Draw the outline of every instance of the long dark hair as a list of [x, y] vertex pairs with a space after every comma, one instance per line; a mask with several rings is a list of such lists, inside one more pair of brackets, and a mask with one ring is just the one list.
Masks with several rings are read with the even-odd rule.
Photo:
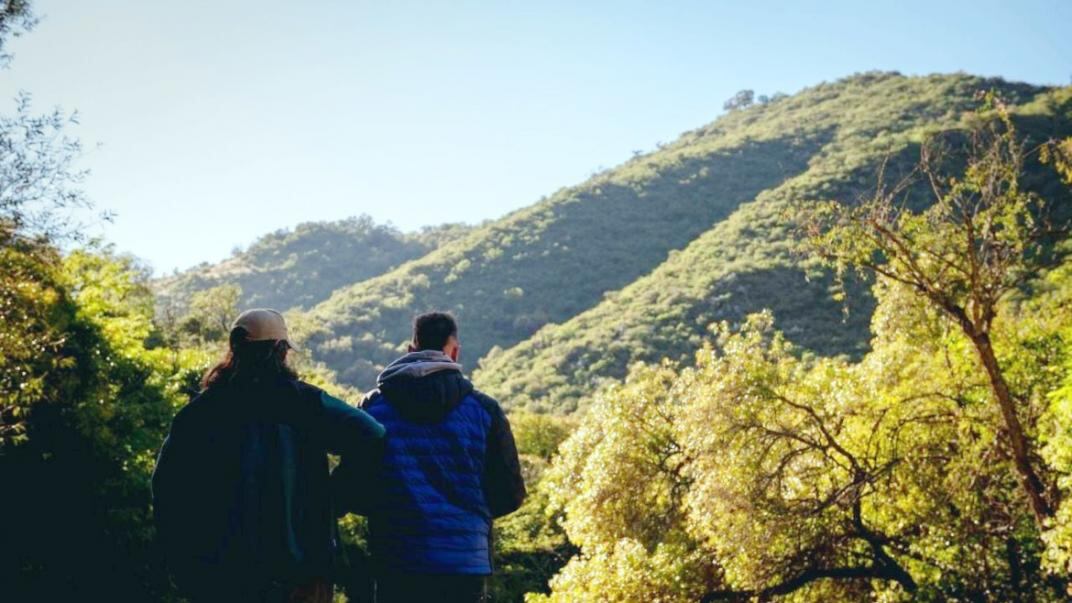
[[260, 383], [269, 383], [280, 378], [297, 380], [298, 374], [287, 362], [288, 343], [284, 341], [249, 341], [247, 329], [236, 327], [230, 331], [228, 350], [221, 361], [207, 371], [202, 379], [201, 384], [203, 389], [229, 384], [250, 385]]

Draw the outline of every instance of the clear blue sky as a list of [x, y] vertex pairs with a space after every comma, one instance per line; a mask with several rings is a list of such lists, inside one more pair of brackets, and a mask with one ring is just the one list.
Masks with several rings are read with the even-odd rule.
[[626, 158], [717, 117], [723, 101], [739, 89], [788, 92], [871, 68], [914, 74], [962, 71], [1036, 83], [1068, 84], [1072, 75], [1072, 1], [620, 2], [568, 1], [470, 2], [207, 0], [36, 0], [39, 28], [10, 46], [16, 55], [12, 68], [0, 74], [0, 98], [29, 90], [38, 109], [78, 109], [82, 123], [75, 131], [90, 147], [81, 164], [92, 171], [86, 188], [99, 207], [116, 212], [116, 223], [96, 227], [120, 249], [143, 257], [159, 272], [222, 258], [266, 232], [299, 223], [366, 213], [405, 229], [449, 221], [476, 221], [497, 217]]

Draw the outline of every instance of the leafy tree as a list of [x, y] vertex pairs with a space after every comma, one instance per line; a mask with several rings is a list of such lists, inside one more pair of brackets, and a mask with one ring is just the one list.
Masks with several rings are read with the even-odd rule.
[[[882, 279], [878, 285], [874, 350], [859, 362], [804, 358], [775, 330], [770, 314], [755, 315], [738, 329], [718, 325], [714, 344], [697, 353], [694, 368], [642, 367], [596, 399], [548, 473], [552, 512], [561, 513], [568, 537], [582, 549], [552, 582], [551, 600], [652, 600], [669, 601], [770, 599], [852, 601], [873, 598], [881, 600], [1063, 600], [1065, 584], [1060, 574], [1043, 573], [1040, 532], [1020, 497], [986, 382], [981, 382], [971, 342], [960, 330], [947, 329], [944, 317], [902, 284]], [[1004, 304], [996, 321], [995, 337], [1003, 358], [1019, 357], [1015, 380], [1018, 392], [1038, 403], [1054, 386], [1053, 324], [1034, 323], [1037, 310], [1053, 314], [1055, 300], [1028, 309]]]
[[747, 108], [753, 105], [755, 98], [755, 94], [753, 90], [746, 89], [738, 92], [723, 104], [723, 109], [727, 111], [734, 111]]
[[33, 28], [36, 24], [37, 20], [29, 0], [8, 0], [0, 6], [0, 67], [6, 67], [13, 57], [7, 49], [7, 43], [13, 37], [17, 37]]
[[[0, 118], [0, 472], [7, 486], [0, 500], [0, 577], [7, 597], [16, 600], [61, 600], [102, 593], [119, 600], [166, 600], [171, 591], [150, 544], [148, 473], [167, 424], [204, 361], [195, 353], [147, 348], [154, 330], [152, 319], [153, 298], [144, 271], [129, 258], [118, 257], [106, 249], [86, 249], [63, 254], [57, 245], [84, 241], [70, 210], [91, 207], [80, 187], [84, 174], [73, 166], [81, 147], [63, 131], [75, 118], [56, 112], [42, 116], [32, 115], [28, 96], [22, 95], [14, 115]], [[2, 43], [34, 23], [28, 2], [6, 2], [0, 9], [0, 55], [11, 58]]]
[[200, 344], [216, 344], [226, 341], [234, 319], [239, 315], [238, 301], [242, 291], [237, 285], [227, 284], [197, 292], [192, 296], [188, 312], [179, 322], [179, 331], [195, 337]]
[[561, 522], [570, 541], [582, 549], [551, 582], [552, 593], [546, 597], [528, 597], [532, 601], [694, 601], [718, 581], [718, 568], [697, 553], [697, 545], [684, 526], [689, 478], [683, 472], [687, 459], [673, 428], [678, 412], [672, 387], [676, 373], [669, 367], [639, 369], [626, 384], [613, 387], [596, 399], [578, 428], [561, 447], [559, 456], [538, 489], [549, 497], [548, 513], [562, 516]]
[[70, 313], [62, 282], [60, 255], [56, 249], [40, 239], [21, 237], [13, 229], [0, 227], [0, 337], [0, 449], [25, 442], [28, 413], [33, 401], [44, 394], [49, 383], [47, 377], [56, 366], [55, 352], [62, 347], [64, 322], [58, 318]]
[[1045, 256], [1043, 245], [1048, 230], [1039, 215], [1044, 206], [1038, 196], [1022, 188], [1020, 181], [1025, 154], [1023, 143], [1017, 136], [1006, 107], [995, 100], [996, 119], [988, 119], [971, 132], [971, 152], [962, 178], [943, 173], [934, 145], [925, 146], [921, 170], [934, 191], [934, 204], [919, 212], [901, 202], [902, 185], [883, 191], [855, 206], [827, 202], [812, 210], [807, 226], [813, 250], [842, 271], [849, 267], [864, 269], [905, 285], [939, 309], [963, 331], [973, 345], [1002, 416], [1010, 450], [1028, 502], [1040, 526], [1053, 515], [1059, 501], [1044, 468], [1039, 466], [1031, 427], [1024, 427], [1022, 403], [1011, 390], [994, 348], [991, 333], [1000, 302], [1036, 274]]
[[[624, 385], [614, 385], [597, 396], [545, 475], [550, 507], [580, 551], [552, 581], [548, 600], [902, 600], [1064, 600], [1071, 546], [1067, 500], [1069, 459], [1067, 377], [1071, 288], [1067, 264], [1038, 277], [1050, 260], [1069, 246], [1046, 243], [1045, 209], [1061, 206], [1020, 185], [1034, 173], [1024, 166], [1024, 148], [1007, 114], [999, 112], [969, 130], [966, 155], [941, 167], [961, 173], [955, 180], [939, 173], [932, 147], [926, 147], [920, 173], [937, 198], [927, 205], [914, 195], [877, 194], [854, 206], [818, 203], [805, 215], [812, 247], [841, 271], [856, 266], [875, 275], [871, 350], [857, 361], [806, 356], [775, 328], [771, 314], [753, 315], [740, 326], [718, 324], [714, 343], [701, 349], [692, 368], [635, 366]], [[981, 332], [1017, 415], [1051, 513], [1041, 518], [1031, 502], [992, 374], [980, 349]], [[879, 227], [897, 235], [901, 246], [879, 247]], [[960, 307], [971, 327], [951, 307]]]
[[[881, 506], [883, 490], [890, 488], [895, 466], [913, 462], [903, 456], [932, 454], [945, 443], [947, 434], [925, 419], [945, 409], [918, 405], [910, 410], [897, 403], [872, 404], [861, 381], [840, 361], [825, 361], [808, 368], [792, 356], [779, 336], [771, 336], [771, 317], [757, 317], [736, 336], [724, 332], [718, 344], [723, 354], [698, 368], [713, 372], [715, 404], [696, 401], [702, 409], [688, 424], [697, 462], [689, 468], [696, 481], [690, 493], [690, 510], [700, 518], [697, 529], [712, 541], [731, 583], [749, 585], [748, 589], [711, 592], [704, 600], [787, 594], [823, 578], [868, 578], [892, 581], [908, 592], [916, 591], [918, 585], [892, 551], [890, 545], [903, 535], [888, 533], [870, 516]], [[720, 459], [716, 450], [727, 447], [735, 451], [731, 459]], [[903, 438], [925, 431], [927, 438], [907, 444]], [[709, 431], [695, 430], [696, 423], [716, 426]], [[891, 409], [909, 411], [891, 417]], [[732, 546], [746, 553], [735, 557]]]
[[105, 591], [119, 600], [165, 599], [170, 590], [152, 547], [148, 479], [155, 453], [172, 415], [197, 377], [205, 359], [196, 353], [146, 348], [144, 342], [152, 331], [152, 296], [141, 271], [127, 259], [104, 253], [75, 252], [63, 261], [54, 250], [32, 257], [15, 257], [22, 250], [5, 246], [6, 259], [16, 259], [17, 270], [15, 322], [3, 321], [4, 373], [0, 395], [0, 432], [5, 435], [0, 451], [0, 471], [13, 486], [0, 501], [0, 537], [5, 541], [0, 564], [6, 591], [14, 600], [55, 600]]
[[0, 186], [0, 226], [25, 237], [39, 236], [49, 240], [80, 239], [77, 223], [70, 218], [72, 209], [84, 209], [92, 207], [80, 187], [86, 173], [75, 169], [73, 165], [81, 150], [80, 142], [63, 134], [64, 127], [75, 121], [75, 117], [66, 115], [58, 111], [43, 115], [32, 115], [29, 95], [21, 94], [17, 100], [15, 116], [0, 116]]
[[568, 437], [575, 424], [570, 418], [522, 412], [515, 412], [510, 414], [510, 422], [520, 454], [534, 457], [544, 461], [550, 461], [562, 442]]
[[1043, 162], [1048, 162], [1052, 161], [1056, 169], [1061, 175], [1066, 183], [1072, 185], [1072, 137], [1059, 141], [1054, 141], [1047, 145], [1044, 145], [1041, 149], [1041, 158]]

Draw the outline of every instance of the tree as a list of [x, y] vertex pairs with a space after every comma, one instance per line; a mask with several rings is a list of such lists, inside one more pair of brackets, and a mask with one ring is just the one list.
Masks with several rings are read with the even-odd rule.
[[0, 67], [6, 67], [13, 57], [7, 49], [7, 43], [11, 37], [16, 37], [33, 28], [38, 21], [32, 10], [31, 3], [27, 0], [6, 0], [0, 7]]
[[[61, 214], [69, 208], [90, 206], [80, 187], [84, 174], [72, 166], [80, 150], [78, 142], [63, 135], [63, 129], [72, 119], [57, 111], [44, 116], [31, 115], [28, 95], [18, 96], [15, 116], [0, 116], [0, 297], [0, 448], [25, 442], [30, 405], [47, 392], [49, 375], [57, 368], [58, 356], [65, 342], [66, 318], [72, 310], [64, 281], [63, 257], [54, 243], [79, 237], [78, 233]], [[10, 38], [32, 27], [35, 21], [28, 1], [13, 0], [0, 5], [0, 64], [11, 58], [4, 45]]]
[[950, 176], [942, 172], [943, 150], [935, 141], [925, 146], [918, 172], [933, 190], [934, 204], [921, 211], [914, 211], [901, 200], [908, 181], [885, 191], [881, 188], [870, 198], [855, 206], [831, 202], [815, 205], [804, 221], [812, 251], [838, 269], [857, 268], [902, 284], [939, 309], [970, 339], [1003, 420], [1008, 446], [1026, 498], [1040, 528], [1052, 516], [1059, 501], [1045, 468], [1039, 463], [1034, 444], [1022, 421], [1022, 402], [1010, 389], [990, 336], [999, 304], [1036, 274], [1045, 257], [1046, 225], [1040, 218], [1044, 203], [1034, 194], [1023, 189], [1019, 181], [1026, 154], [1004, 105], [992, 97], [993, 114], [983, 115], [970, 134], [970, 151], [963, 177]]
[[738, 92], [724, 103], [723, 109], [727, 111], [733, 111], [750, 107], [753, 104], [755, 95], [753, 90], [746, 89]]
[[[613, 386], [599, 397], [561, 449], [543, 485], [551, 497], [549, 512], [560, 515], [568, 536], [581, 549], [552, 582], [550, 601], [609, 601], [878, 600], [1064, 600], [1065, 586], [1061, 574], [1045, 575], [1040, 568], [1040, 535], [1029, 509], [1016, 496], [1018, 482], [1006, 466], [1007, 453], [994, 419], [988, 384], [981, 382], [968, 339], [958, 331], [945, 332], [943, 315], [902, 284], [884, 279], [878, 282], [874, 348], [861, 362], [803, 357], [774, 327], [769, 313], [750, 316], [742, 326], [717, 325], [715, 342], [699, 350], [692, 368], [637, 367], [624, 385]], [[1038, 331], [1032, 317], [1053, 315], [1057, 299], [1020, 313], [1015, 305], [1002, 306], [994, 333], [1005, 353], [1021, 359], [1015, 377], [1032, 399], [1054, 387], [1053, 323]]]
[[[80, 188], [85, 172], [74, 168], [74, 163], [81, 151], [80, 141], [63, 134], [64, 127], [77, 122], [77, 114], [67, 115], [58, 110], [42, 115], [32, 115], [29, 95], [21, 92], [16, 99], [15, 115], [0, 117], [0, 229], [6, 230], [4, 237], [36, 236], [51, 240], [81, 237], [68, 211], [76, 208], [88, 209], [92, 206]], [[9, 0], [0, 4], [0, 68], [7, 67], [13, 57], [6, 48], [10, 39], [29, 31], [38, 21], [28, 0]]]
[[694, 601], [718, 583], [718, 570], [686, 531], [684, 499], [690, 479], [683, 473], [687, 459], [673, 429], [679, 406], [674, 399], [676, 372], [668, 366], [638, 368], [626, 383], [613, 386], [596, 400], [577, 429], [560, 448], [558, 457], [536, 493], [549, 498], [547, 513], [560, 519], [570, 542], [582, 548], [551, 582], [552, 594], [528, 598], [533, 601], [569, 602], [636, 601]]
[[[917, 590], [917, 583], [893, 551], [905, 534], [888, 530], [877, 516], [893, 502], [887, 493], [896, 482], [902, 489], [910, 485], [897, 474], [949, 434], [935, 429], [909, 446], [902, 445], [909, 435], [918, 437], [919, 424], [937, 410], [933, 405], [902, 406], [870, 393], [864, 371], [855, 371], [841, 361], [822, 361], [811, 368], [793, 357], [791, 347], [773, 329], [771, 315], [754, 315], [738, 334], [722, 326], [717, 355], [703, 355], [698, 365], [704, 387], [691, 388], [684, 401], [694, 407], [683, 427], [690, 457], [695, 459], [687, 473], [694, 481], [689, 493], [689, 507], [699, 533], [705, 535], [725, 569], [729, 583], [747, 587], [710, 591], [702, 600], [709, 601], [785, 595], [824, 579], [838, 579], [849, 582], [870, 579], [891, 581], [910, 593]], [[732, 455], [718, 454], [728, 448]]]
[[195, 345], [217, 345], [225, 341], [231, 329], [231, 324], [238, 315], [238, 301], [241, 295], [241, 287], [231, 284], [225, 284], [194, 293], [190, 300], [189, 309], [185, 316], [179, 320], [179, 331], [193, 337]]
[[3, 372], [0, 376], [0, 472], [6, 483], [5, 497], [0, 497], [0, 539], [7, 543], [0, 553], [0, 579], [13, 600], [55, 600], [106, 592], [118, 600], [160, 600], [168, 594], [167, 580], [153, 554], [148, 481], [155, 453], [174, 411], [185, 399], [184, 392], [195, 382], [206, 358], [195, 352], [145, 347], [152, 332], [152, 296], [142, 271], [128, 258], [116, 257], [107, 250], [73, 252], [65, 259], [51, 246], [27, 250], [29, 238], [19, 244], [2, 247], [5, 283], [14, 282], [12, 304], [2, 308], [16, 319], [0, 321]]
[[86, 172], [75, 169], [74, 164], [82, 149], [79, 141], [64, 135], [64, 127], [76, 122], [76, 116], [68, 116], [58, 110], [44, 115], [32, 115], [29, 95], [19, 94], [15, 116], [0, 116], [0, 227], [10, 231], [21, 237], [41, 237], [50, 241], [81, 238], [77, 223], [70, 218], [72, 209], [89, 209], [92, 205], [80, 187]]
[[1053, 141], [1041, 148], [1041, 158], [1043, 162], [1052, 162], [1055, 168], [1067, 184], [1072, 185], [1072, 137], [1057, 141]]
[[55, 355], [64, 342], [63, 322], [56, 319], [69, 313], [67, 297], [62, 282], [61, 256], [58, 250], [40, 239], [22, 237], [14, 230], [0, 226], [0, 449], [27, 441], [26, 426], [30, 407], [48, 386], [47, 376], [55, 366]]

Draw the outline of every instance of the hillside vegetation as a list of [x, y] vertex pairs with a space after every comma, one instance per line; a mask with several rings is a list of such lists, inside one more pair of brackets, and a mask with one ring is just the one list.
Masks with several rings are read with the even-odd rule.
[[158, 281], [155, 286], [161, 307], [183, 311], [195, 293], [224, 285], [237, 285], [241, 290], [239, 302], [243, 307], [305, 308], [325, 299], [336, 289], [380, 274], [409, 260], [423, 255], [443, 242], [464, 233], [468, 227], [453, 225], [426, 229], [417, 234], [406, 234], [389, 225], [376, 224], [368, 215], [338, 221], [302, 223], [293, 229], [282, 229], [259, 238], [244, 251], [236, 251], [232, 257], [217, 264], [202, 264]]
[[749, 137], [736, 129], [693, 133], [691, 140], [642, 157], [510, 215], [387, 274], [336, 292], [310, 312], [312, 321], [321, 327], [310, 336], [310, 348], [346, 382], [369, 387], [378, 370], [398, 353], [409, 335], [409, 320], [414, 312], [434, 308], [454, 310], [463, 325], [464, 355], [471, 363], [495, 346], [508, 346], [525, 339], [546, 323], [564, 320], [599, 302], [604, 292], [622, 287], [661, 263], [671, 249], [679, 249], [745, 201], [805, 169], [807, 160], [823, 145], [828, 133], [818, 130], [784, 133], [768, 138]]
[[[975, 96], [980, 89], [995, 88], [1013, 103], [1028, 101], [1043, 89], [964, 75], [907, 77], [896, 74], [865, 74], [810, 88], [796, 95], [728, 113], [711, 124], [683, 134], [678, 140], [492, 223], [388, 273], [337, 291], [302, 318], [310, 326], [308, 348], [346, 383], [368, 388], [381, 367], [404, 348], [412, 313], [433, 308], [454, 310], [462, 323], [463, 356], [470, 366], [489, 355], [479, 381], [513, 403], [544, 410], [569, 409], [604, 376], [622, 376], [629, 362], [668, 354], [677, 357], [694, 345], [710, 319], [729, 318], [775, 303], [804, 312], [792, 319], [797, 342], [822, 353], [863, 351], [866, 317], [853, 318], [847, 330], [828, 327], [840, 319], [840, 308], [827, 300], [821, 276], [808, 285], [798, 262], [790, 257], [778, 214], [797, 199], [846, 193], [874, 186], [875, 168], [884, 156], [904, 149], [928, 129], [951, 126], [977, 104]], [[610, 295], [665, 263], [666, 267], [646, 285]], [[588, 309], [634, 300], [628, 313], [604, 310], [579, 318]], [[685, 256], [670, 258], [670, 252], [684, 248], [707, 232]], [[551, 391], [564, 396], [562, 402], [538, 402]], [[540, 331], [544, 325], [566, 323], [577, 316], [580, 322]], [[637, 331], [619, 344], [615, 332]], [[699, 299], [708, 307], [701, 312], [693, 300]], [[529, 371], [540, 375], [524, 385]], [[742, 215], [721, 225], [739, 209]], [[517, 351], [498, 353], [521, 343]]]
[[[685, 362], [710, 334], [708, 326], [723, 319], [735, 323], [754, 312], [771, 308], [781, 331], [799, 347], [824, 355], [848, 354], [857, 357], [865, 351], [873, 302], [868, 289], [850, 281], [844, 305], [833, 300], [830, 274], [809, 266], [795, 248], [794, 218], [801, 202], [820, 199], [853, 200], [874, 189], [883, 164], [889, 181], [901, 178], [919, 158], [918, 143], [927, 132], [959, 126], [965, 109], [976, 106], [975, 91], [993, 88], [1007, 97], [1026, 102], [1037, 90], [964, 76], [916, 78], [881, 76], [850, 79], [834, 85], [820, 86], [774, 106], [760, 108], [763, 122], [775, 128], [810, 106], [814, 115], [836, 120], [839, 125], [829, 143], [813, 158], [806, 172], [762, 194], [646, 276], [565, 323], [545, 327], [527, 341], [484, 359], [476, 380], [484, 389], [513, 406], [540, 411], [571, 411], [601, 384], [624, 377], [633, 362], [657, 362], [664, 357]], [[1028, 141], [1037, 144], [1069, 129], [1067, 91], [1044, 94], [1014, 115]], [[1028, 166], [1041, 177], [1030, 184], [1066, 201], [1067, 193], [1052, 190], [1056, 180], [1051, 170], [1041, 168], [1036, 161]], [[921, 189], [909, 192], [923, 203], [931, 191]]]
[[769, 311], [752, 314], [735, 325], [719, 322], [691, 362], [636, 365], [627, 378], [598, 393], [536, 487], [548, 500], [544, 516], [555, 517], [578, 550], [550, 581], [550, 593], [527, 596], [528, 603], [779, 601], [1068, 601], [1072, 563], [1072, 457], [1068, 449], [1072, 412], [1072, 277], [1068, 189], [1058, 187], [1060, 174], [1072, 186], [1072, 138], [1035, 144], [1026, 128], [1067, 124], [1072, 88], [1047, 94], [1015, 113], [997, 97], [988, 94], [963, 130], [926, 136], [916, 172], [932, 191], [927, 204], [906, 204], [902, 187], [877, 188], [854, 203], [823, 201], [796, 206], [803, 251], [825, 266], [872, 274], [875, 303], [869, 351], [857, 359], [812, 357], [789, 342]]

